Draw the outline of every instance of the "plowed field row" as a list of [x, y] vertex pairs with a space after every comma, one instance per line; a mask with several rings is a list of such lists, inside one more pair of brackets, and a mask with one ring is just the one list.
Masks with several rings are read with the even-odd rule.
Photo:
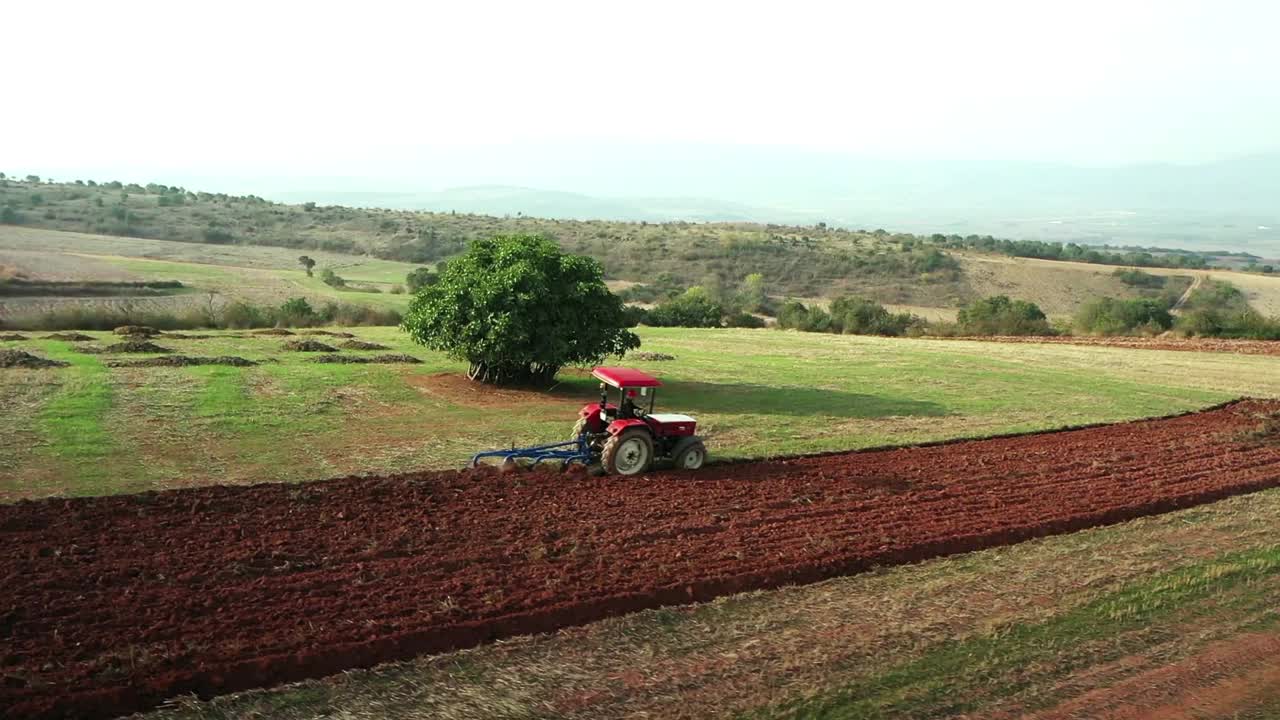
[[1280, 439], [1257, 430], [1280, 410], [1278, 401], [1243, 401], [1203, 413], [1095, 428], [939, 445], [713, 466], [696, 473], [657, 472], [639, 480], [575, 475], [442, 472], [285, 485], [201, 488], [130, 496], [29, 502], [0, 507], [0, 707], [16, 717], [107, 717], [150, 707], [178, 693], [219, 694], [577, 624], [644, 608], [707, 599], [734, 592], [803, 582], [1125, 520], [1280, 484]]

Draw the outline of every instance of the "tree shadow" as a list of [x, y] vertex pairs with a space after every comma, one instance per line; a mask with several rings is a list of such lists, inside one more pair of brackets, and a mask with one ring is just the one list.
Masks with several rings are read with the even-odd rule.
[[[855, 419], [868, 419], [890, 417], [938, 417], [948, 415], [948, 409], [938, 403], [900, 396], [867, 394], [798, 386], [777, 387], [744, 383], [718, 383], [695, 381], [665, 380], [659, 389], [655, 412], [724, 413], [752, 413], [772, 415], [810, 416]], [[581, 397], [586, 403], [599, 396], [593, 391], [596, 384], [589, 378], [570, 377], [553, 389], [551, 393], [558, 396]], [[616, 391], [611, 390], [611, 402]]]
[[716, 413], [749, 413], [865, 419], [889, 417], [937, 417], [947, 415], [949, 410], [937, 403], [899, 396], [867, 394], [807, 387], [776, 387], [743, 383], [714, 383], [690, 381], [671, 381], [659, 389], [658, 405], [677, 411]]

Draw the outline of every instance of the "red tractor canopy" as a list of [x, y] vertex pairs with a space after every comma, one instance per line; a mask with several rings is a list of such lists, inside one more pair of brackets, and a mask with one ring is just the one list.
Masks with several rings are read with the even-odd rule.
[[663, 385], [658, 379], [639, 370], [631, 368], [602, 366], [594, 369], [592, 375], [609, 385], [616, 388], [645, 387], [658, 387]]

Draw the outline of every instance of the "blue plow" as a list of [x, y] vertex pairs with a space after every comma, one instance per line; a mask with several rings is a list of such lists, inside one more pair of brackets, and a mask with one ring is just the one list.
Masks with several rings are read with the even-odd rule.
[[559, 462], [562, 470], [577, 462], [587, 467], [595, 459], [584, 434], [573, 440], [557, 443], [528, 447], [486, 451], [475, 454], [471, 459], [470, 467], [478, 467], [485, 459], [501, 459], [504, 465], [525, 464], [533, 468], [543, 462]]

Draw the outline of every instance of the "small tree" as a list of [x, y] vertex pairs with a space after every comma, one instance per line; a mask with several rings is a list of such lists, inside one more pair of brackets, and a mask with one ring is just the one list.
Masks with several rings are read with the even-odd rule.
[[541, 236], [509, 235], [474, 242], [467, 253], [451, 262], [437, 283], [420, 289], [412, 300], [401, 327], [417, 342], [470, 364], [470, 379], [495, 384], [518, 383], [548, 383], [566, 364], [591, 364], [641, 346], [639, 338], [626, 329], [622, 302], [605, 287], [601, 265], [595, 259], [564, 254], [554, 242]]
[[331, 268], [323, 268], [320, 274], [320, 279], [326, 284], [335, 288], [346, 288], [346, 283], [345, 279], [336, 274]]
[[1025, 301], [1012, 299], [1004, 295], [999, 295], [977, 300], [959, 311], [957, 319], [964, 333], [975, 335], [1045, 335], [1053, 333], [1044, 314], [1036, 304]]
[[313, 269], [316, 264], [315, 260], [306, 255], [298, 257], [298, 262], [303, 266], [308, 277], [313, 277]]
[[287, 300], [280, 306], [279, 317], [280, 324], [295, 326], [311, 324], [318, 319], [317, 313], [305, 298], [295, 297]]
[[767, 292], [764, 277], [761, 273], [751, 273], [744, 278], [739, 291], [742, 309], [748, 313], [765, 311], [767, 306]]
[[411, 293], [415, 293], [422, 288], [435, 284], [440, 277], [428, 267], [420, 267], [415, 269], [407, 274], [405, 283]]
[[666, 301], [649, 311], [645, 324], [657, 327], [719, 327], [724, 311], [723, 306], [714, 301], [703, 287], [693, 286], [678, 297]]

